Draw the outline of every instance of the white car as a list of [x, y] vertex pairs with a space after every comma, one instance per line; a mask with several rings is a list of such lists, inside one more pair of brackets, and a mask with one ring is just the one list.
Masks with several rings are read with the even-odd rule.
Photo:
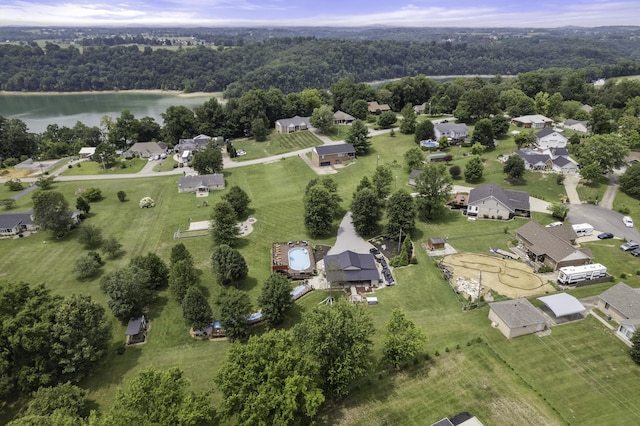
[[632, 218], [628, 216], [624, 216], [622, 219], [622, 220], [626, 227], [633, 227], [634, 225]]
[[561, 222], [553, 222], [549, 224], [544, 227], [554, 227], [561, 226], [564, 224]]

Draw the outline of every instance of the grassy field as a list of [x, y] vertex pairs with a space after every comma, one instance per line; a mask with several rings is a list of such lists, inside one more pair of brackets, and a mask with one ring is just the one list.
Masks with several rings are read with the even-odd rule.
[[326, 134], [328, 137], [335, 141], [345, 140], [348, 137], [351, 126], [349, 125], [337, 125], [333, 127], [331, 131]]
[[[485, 424], [515, 425], [564, 424], [636, 424], [640, 419], [635, 403], [640, 393], [639, 369], [628, 358], [624, 345], [593, 320], [553, 328], [553, 333], [546, 337], [529, 336], [509, 341], [489, 324], [487, 308], [466, 313], [431, 259], [422, 248], [417, 251], [418, 264], [394, 270], [397, 286], [378, 291], [379, 305], [370, 308], [376, 331], [372, 331], [375, 358], [381, 356], [384, 325], [394, 307], [401, 307], [429, 336], [425, 349], [432, 359], [412, 365], [407, 372], [395, 373], [376, 366], [369, 377], [363, 379], [344, 402], [327, 408], [320, 414], [319, 424], [425, 424], [465, 410], [478, 415]], [[102, 229], [104, 236], [115, 235], [127, 251], [120, 259], [106, 261], [105, 273], [126, 264], [131, 257], [151, 251], [168, 260], [175, 230], [187, 228], [190, 221], [208, 220], [211, 209], [201, 207], [203, 199], [177, 192], [177, 176], [54, 184], [72, 204], [78, 189], [93, 186], [100, 187], [106, 198], [93, 204], [88, 222]], [[221, 396], [213, 389], [212, 378], [224, 361], [228, 342], [193, 341], [188, 335], [180, 307], [166, 291], [161, 293], [149, 312], [152, 324], [147, 343], [117, 356], [116, 348], [124, 342], [124, 326], [112, 319], [114, 336], [106, 364], [90, 379], [82, 383], [100, 409], [112, 403], [116, 390], [143, 368], [179, 366], [191, 381], [193, 391], [213, 390], [212, 397], [217, 402]], [[239, 185], [251, 197], [250, 213], [257, 219], [253, 232], [237, 245], [249, 265], [249, 276], [240, 286], [255, 303], [270, 269], [270, 242], [307, 239], [315, 243], [332, 243], [336, 238], [312, 239], [304, 230], [302, 199], [305, 184], [316, 175], [298, 158], [289, 158], [270, 164], [225, 170], [226, 185]], [[43, 232], [17, 240], [0, 240], [0, 253], [4, 266], [0, 278], [45, 284], [58, 294], [86, 293], [105, 305], [107, 297], [99, 290], [99, 279], [79, 282], [70, 272], [77, 257], [86, 253], [73, 232], [61, 240], [52, 239], [50, 233]], [[418, 222], [413, 238], [418, 247], [428, 238], [446, 236], [459, 251], [486, 253], [490, 248], [506, 248], [523, 219], [507, 222], [481, 221], [469, 222], [457, 212], [449, 212], [444, 218], [430, 223]], [[372, 173], [378, 163], [391, 165], [397, 188], [406, 187], [408, 176], [402, 155], [414, 144], [412, 135], [376, 136], [371, 153], [333, 176], [337, 182], [345, 210], [349, 205], [352, 193], [363, 175]], [[208, 264], [213, 243], [208, 237], [181, 240], [193, 255], [200, 274], [200, 284], [212, 303], [221, 289], [213, 281]], [[605, 263], [616, 277], [640, 269], [640, 259], [620, 255], [617, 241], [610, 240], [588, 244], [599, 262]], [[314, 292], [297, 302], [286, 325], [290, 326], [327, 296], [325, 292]], [[153, 209], [140, 209], [137, 202], [146, 195], [157, 201]], [[574, 291], [579, 295], [597, 294], [610, 284]], [[539, 189], [541, 182], [527, 176], [523, 189]], [[214, 191], [208, 197], [209, 206], [214, 204], [226, 191]], [[21, 198], [16, 211], [30, 208], [30, 197]], [[615, 200], [637, 210], [638, 203], [619, 197]], [[129, 201], [122, 203], [115, 197], [118, 190], [126, 191]], [[634, 275], [624, 281], [640, 287], [640, 277]], [[558, 190], [554, 180], [546, 183], [549, 195]], [[535, 213], [535, 220], [550, 221], [549, 215]], [[0, 416], [0, 424], [7, 421], [7, 413]], [[9, 193], [3, 186], [0, 196]], [[337, 223], [330, 234], [336, 235]]]
[[581, 182], [576, 188], [581, 201], [586, 202], [593, 202], [602, 200], [602, 198], [607, 188], [608, 184], [608, 178], [604, 176], [600, 176], [596, 181], [588, 184]]
[[153, 169], [153, 171], [158, 172], [170, 171], [174, 169], [174, 165], [178, 164], [177, 163], [173, 158], [174, 157], [170, 156], [165, 159], [156, 162], [156, 164]]
[[280, 134], [274, 131], [265, 142], [258, 142], [254, 140], [234, 140], [233, 143], [236, 149], [246, 150], [247, 155], [235, 158], [234, 161], [243, 161], [272, 156], [311, 147], [323, 144], [313, 133], [308, 131], [285, 134]]
[[120, 164], [125, 164], [125, 168], [120, 166], [105, 169], [100, 161], [84, 161], [76, 163], [73, 167], [65, 169], [61, 174], [63, 176], [97, 175], [116, 174], [126, 174], [139, 172], [147, 162], [147, 159], [141, 158], [134, 158], [133, 159], [123, 160]]

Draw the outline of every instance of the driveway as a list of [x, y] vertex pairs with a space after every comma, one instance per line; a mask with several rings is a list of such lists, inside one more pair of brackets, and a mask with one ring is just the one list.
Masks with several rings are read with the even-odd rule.
[[332, 255], [342, 253], [343, 251], [350, 250], [357, 253], [369, 253], [370, 248], [375, 247], [360, 237], [353, 226], [351, 212], [347, 212], [343, 218], [338, 230], [336, 242], [333, 247], [327, 253]]
[[585, 204], [573, 205], [572, 203], [567, 219], [571, 224], [584, 223], [590, 223], [598, 232], [611, 232], [617, 237], [640, 242], [640, 232], [635, 228], [629, 228], [624, 225], [622, 221], [623, 215], [619, 213], [600, 206]]

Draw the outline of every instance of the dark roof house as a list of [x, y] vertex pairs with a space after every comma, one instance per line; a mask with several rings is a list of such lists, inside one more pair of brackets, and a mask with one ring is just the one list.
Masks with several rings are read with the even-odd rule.
[[291, 133], [299, 131], [307, 130], [311, 127], [310, 122], [310, 117], [305, 117], [296, 116], [286, 119], [279, 119], [275, 124], [275, 128], [278, 133]]
[[178, 182], [178, 192], [207, 192], [214, 189], [224, 189], [225, 185], [224, 179], [224, 175], [220, 173], [214, 174], [179, 177]]
[[530, 259], [536, 262], [547, 264], [555, 269], [567, 266], [578, 266], [590, 263], [593, 257], [589, 249], [577, 249], [570, 243], [576, 239], [575, 232], [568, 231], [569, 226], [551, 227], [547, 228], [531, 220], [516, 230], [517, 239], [522, 243]]
[[599, 295], [598, 307], [606, 314], [611, 315], [617, 321], [636, 319], [640, 319], [640, 292], [624, 283], [620, 282]]
[[508, 190], [502, 188], [494, 183], [490, 183], [485, 185], [472, 189], [469, 194], [467, 213], [473, 216], [494, 217], [508, 219], [516, 215], [528, 216], [530, 212], [529, 194], [527, 192]]
[[38, 229], [37, 225], [34, 224], [32, 218], [33, 211], [31, 209], [30, 211], [17, 213], [0, 213], [0, 236], [10, 236], [17, 235], [25, 231], [34, 231]]
[[316, 146], [312, 150], [312, 163], [317, 166], [329, 166], [343, 164], [345, 160], [351, 160], [355, 158], [355, 148], [352, 144], [344, 143], [342, 144], [337, 144]]
[[325, 256], [324, 261], [324, 266], [327, 279], [330, 283], [345, 284], [350, 284], [360, 282], [371, 282], [375, 281], [377, 283], [380, 277], [374, 257], [371, 253], [356, 253], [350, 250], [348, 250], [338, 254]]
[[144, 315], [140, 317], [136, 318], [132, 318], [129, 320], [125, 334], [126, 338], [126, 344], [129, 345], [137, 343], [143, 343], [146, 339], [146, 334], [148, 327], [146, 319]]
[[336, 111], [333, 116], [334, 125], [335, 124], [350, 124], [354, 122], [356, 118], [342, 111]]
[[490, 308], [489, 317], [495, 325], [507, 338], [511, 338], [544, 330], [546, 326], [546, 317], [525, 298], [510, 300], [492, 303], [489, 304]]

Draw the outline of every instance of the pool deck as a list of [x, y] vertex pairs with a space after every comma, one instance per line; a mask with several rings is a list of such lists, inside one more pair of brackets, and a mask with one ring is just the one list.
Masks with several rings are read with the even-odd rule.
[[[272, 273], [279, 272], [284, 273], [293, 279], [303, 279], [311, 277], [316, 266], [311, 244], [306, 241], [292, 241], [288, 242], [281, 242], [273, 243], [271, 251], [272, 261]], [[301, 248], [306, 249], [309, 259], [309, 267], [303, 270], [296, 270], [291, 268], [289, 262], [289, 251], [295, 248]]]

